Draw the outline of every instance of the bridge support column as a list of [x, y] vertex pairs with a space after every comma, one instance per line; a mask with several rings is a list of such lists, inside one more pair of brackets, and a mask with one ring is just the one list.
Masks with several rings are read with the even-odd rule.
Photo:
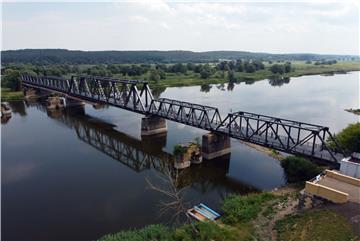
[[31, 99], [29, 100], [36, 99], [39, 97], [37, 93], [36, 89], [30, 88], [24, 88], [24, 93], [25, 99]]
[[84, 107], [85, 103], [84, 101], [79, 100], [70, 98], [66, 98], [66, 107], [77, 107], [81, 108]]
[[56, 110], [63, 109], [64, 107], [64, 99], [60, 97], [56, 96], [52, 96], [54, 97], [48, 97], [47, 102], [47, 109], [50, 110]]
[[153, 135], [167, 132], [167, 129], [166, 120], [163, 118], [158, 117], [154, 116], [146, 116], [142, 118], [141, 125], [141, 135], [144, 136]]
[[231, 151], [230, 147], [231, 147], [230, 137], [225, 135], [214, 133], [208, 133], [202, 136], [202, 154], [203, 158], [208, 160], [215, 159], [215, 158], [229, 154]]

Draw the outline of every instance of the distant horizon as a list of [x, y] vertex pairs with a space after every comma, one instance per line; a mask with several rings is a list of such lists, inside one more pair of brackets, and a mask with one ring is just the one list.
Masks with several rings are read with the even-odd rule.
[[266, 52], [262, 52], [246, 50], [212, 50], [196, 51], [192, 50], [176, 49], [165, 50], [153, 49], [148, 49], [126, 50], [118, 50], [114, 49], [106, 50], [89, 50], [77, 49], [57, 48], [23, 48], [19, 49], [2, 49], [1, 52], [8, 51], [12, 51], [33, 50], [62, 50], [71, 51], [92, 52], [148, 52], [191, 52], [196, 53], [217, 52], [236, 52], [253, 53], [260, 54], [281, 55], [290, 55], [294, 54], [313, 55], [322, 55], [343, 56], [360, 56], [360, 54], [343, 54], [323, 53], [301, 52], [286, 52], [282, 53]]

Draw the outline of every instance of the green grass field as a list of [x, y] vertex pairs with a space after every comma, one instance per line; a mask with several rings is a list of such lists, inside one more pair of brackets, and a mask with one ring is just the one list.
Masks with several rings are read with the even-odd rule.
[[344, 217], [340, 215], [333, 211], [327, 210], [310, 210], [303, 213], [289, 216], [277, 222], [275, 227], [278, 233], [278, 241], [320, 241], [324, 240], [329, 241], [349, 241], [354, 240], [360, 241], [359, 237], [356, 237], [353, 231], [351, 226]]
[[11, 101], [22, 100], [24, 96], [22, 91], [11, 91], [7, 88], [1, 88], [1, 101]]
[[[161, 80], [157, 82], [149, 81], [151, 87], [173, 87], [186, 86], [210, 84], [214, 84], [227, 83], [228, 81], [226, 72], [224, 73], [218, 71], [208, 79], [204, 79], [200, 78], [200, 74], [189, 71], [185, 74], [180, 74], [166, 73], [166, 79]], [[306, 75], [329, 74], [339, 73], [343, 73], [351, 71], [360, 71], [360, 62], [355, 62], [345, 61], [330, 65], [321, 65], [307, 64], [303, 61], [292, 61], [292, 66], [295, 70], [291, 72], [281, 76], [286, 77], [296, 77]], [[260, 70], [253, 73], [238, 72], [237, 71], [235, 75], [239, 82], [248, 82], [261, 80], [269, 78], [274, 75], [269, 69], [271, 65], [266, 62], [264, 70]], [[143, 75], [130, 77], [118, 75], [114, 77], [122, 78], [146, 80], [150, 79], [148, 73]]]

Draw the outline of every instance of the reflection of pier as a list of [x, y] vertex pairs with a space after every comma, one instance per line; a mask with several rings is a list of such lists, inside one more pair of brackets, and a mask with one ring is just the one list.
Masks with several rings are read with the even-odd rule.
[[[173, 156], [161, 150], [161, 149], [166, 143], [166, 135], [151, 136], [151, 139], [139, 140], [118, 131], [114, 129], [114, 125], [105, 122], [80, 112], [84, 110], [70, 111], [71, 114], [66, 111], [47, 111], [44, 105], [37, 104], [36, 106], [40, 109], [48, 112], [49, 116], [54, 118], [69, 127], [75, 130], [77, 137], [81, 140], [114, 159], [117, 160], [126, 165], [135, 171], [140, 172], [145, 169], [153, 168], [161, 172], [166, 168], [173, 163]], [[151, 141], [152, 144], [147, 143]]]
[[[154, 169], [161, 173], [166, 173], [167, 170], [172, 169], [174, 160], [172, 155], [161, 150], [166, 144], [166, 134], [148, 137], [144, 137], [140, 140], [115, 130], [113, 125], [85, 114], [84, 109], [80, 109], [75, 112], [74, 110], [57, 111], [57, 114], [48, 111], [45, 106], [38, 103], [34, 105], [40, 110], [48, 113], [49, 117], [53, 118], [70, 128], [74, 129], [78, 138], [103, 153], [127, 166], [136, 172], [140, 172], [147, 169]], [[210, 190], [218, 186], [224, 187], [233, 191], [246, 193], [254, 189], [236, 180], [226, 177], [229, 169], [230, 155], [226, 155], [212, 161], [204, 163], [179, 171], [179, 187], [191, 186], [200, 191]]]

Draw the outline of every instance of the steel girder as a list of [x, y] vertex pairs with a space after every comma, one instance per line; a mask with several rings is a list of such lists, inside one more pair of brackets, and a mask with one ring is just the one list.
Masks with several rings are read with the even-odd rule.
[[[216, 129], [217, 131], [226, 133], [235, 138], [269, 147], [289, 153], [315, 157], [321, 159], [325, 159], [338, 162], [339, 157], [335, 155], [339, 152], [345, 155], [329, 131], [328, 127], [273, 117], [264, 115], [241, 111], [229, 114]], [[327, 141], [328, 140], [334, 143], [335, 147], [330, 147]]]
[[187, 102], [170, 99], [164, 98], [160, 98], [152, 101], [149, 109], [149, 113], [158, 116], [181, 123], [208, 130], [213, 130], [221, 121], [221, 117], [218, 109], [210, 106], [201, 105]]
[[[152, 94], [147, 82], [130, 80], [120, 80], [100, 77], [92, 76], [72, 76], [70, 80], [61, 78], [48, 76], [44, 77], [36, 77], [28, 75], [22, 75], [21, 77], [24, 85], [31, 87], [40, 88], [57, 92], [65, 95], [69, 97], [78, 98], [91, 102], [99, 102], [131, 110], [142, 113], [145, 113], [153, 98]], [[138, 88], [140, 85], [140, 91]]]

